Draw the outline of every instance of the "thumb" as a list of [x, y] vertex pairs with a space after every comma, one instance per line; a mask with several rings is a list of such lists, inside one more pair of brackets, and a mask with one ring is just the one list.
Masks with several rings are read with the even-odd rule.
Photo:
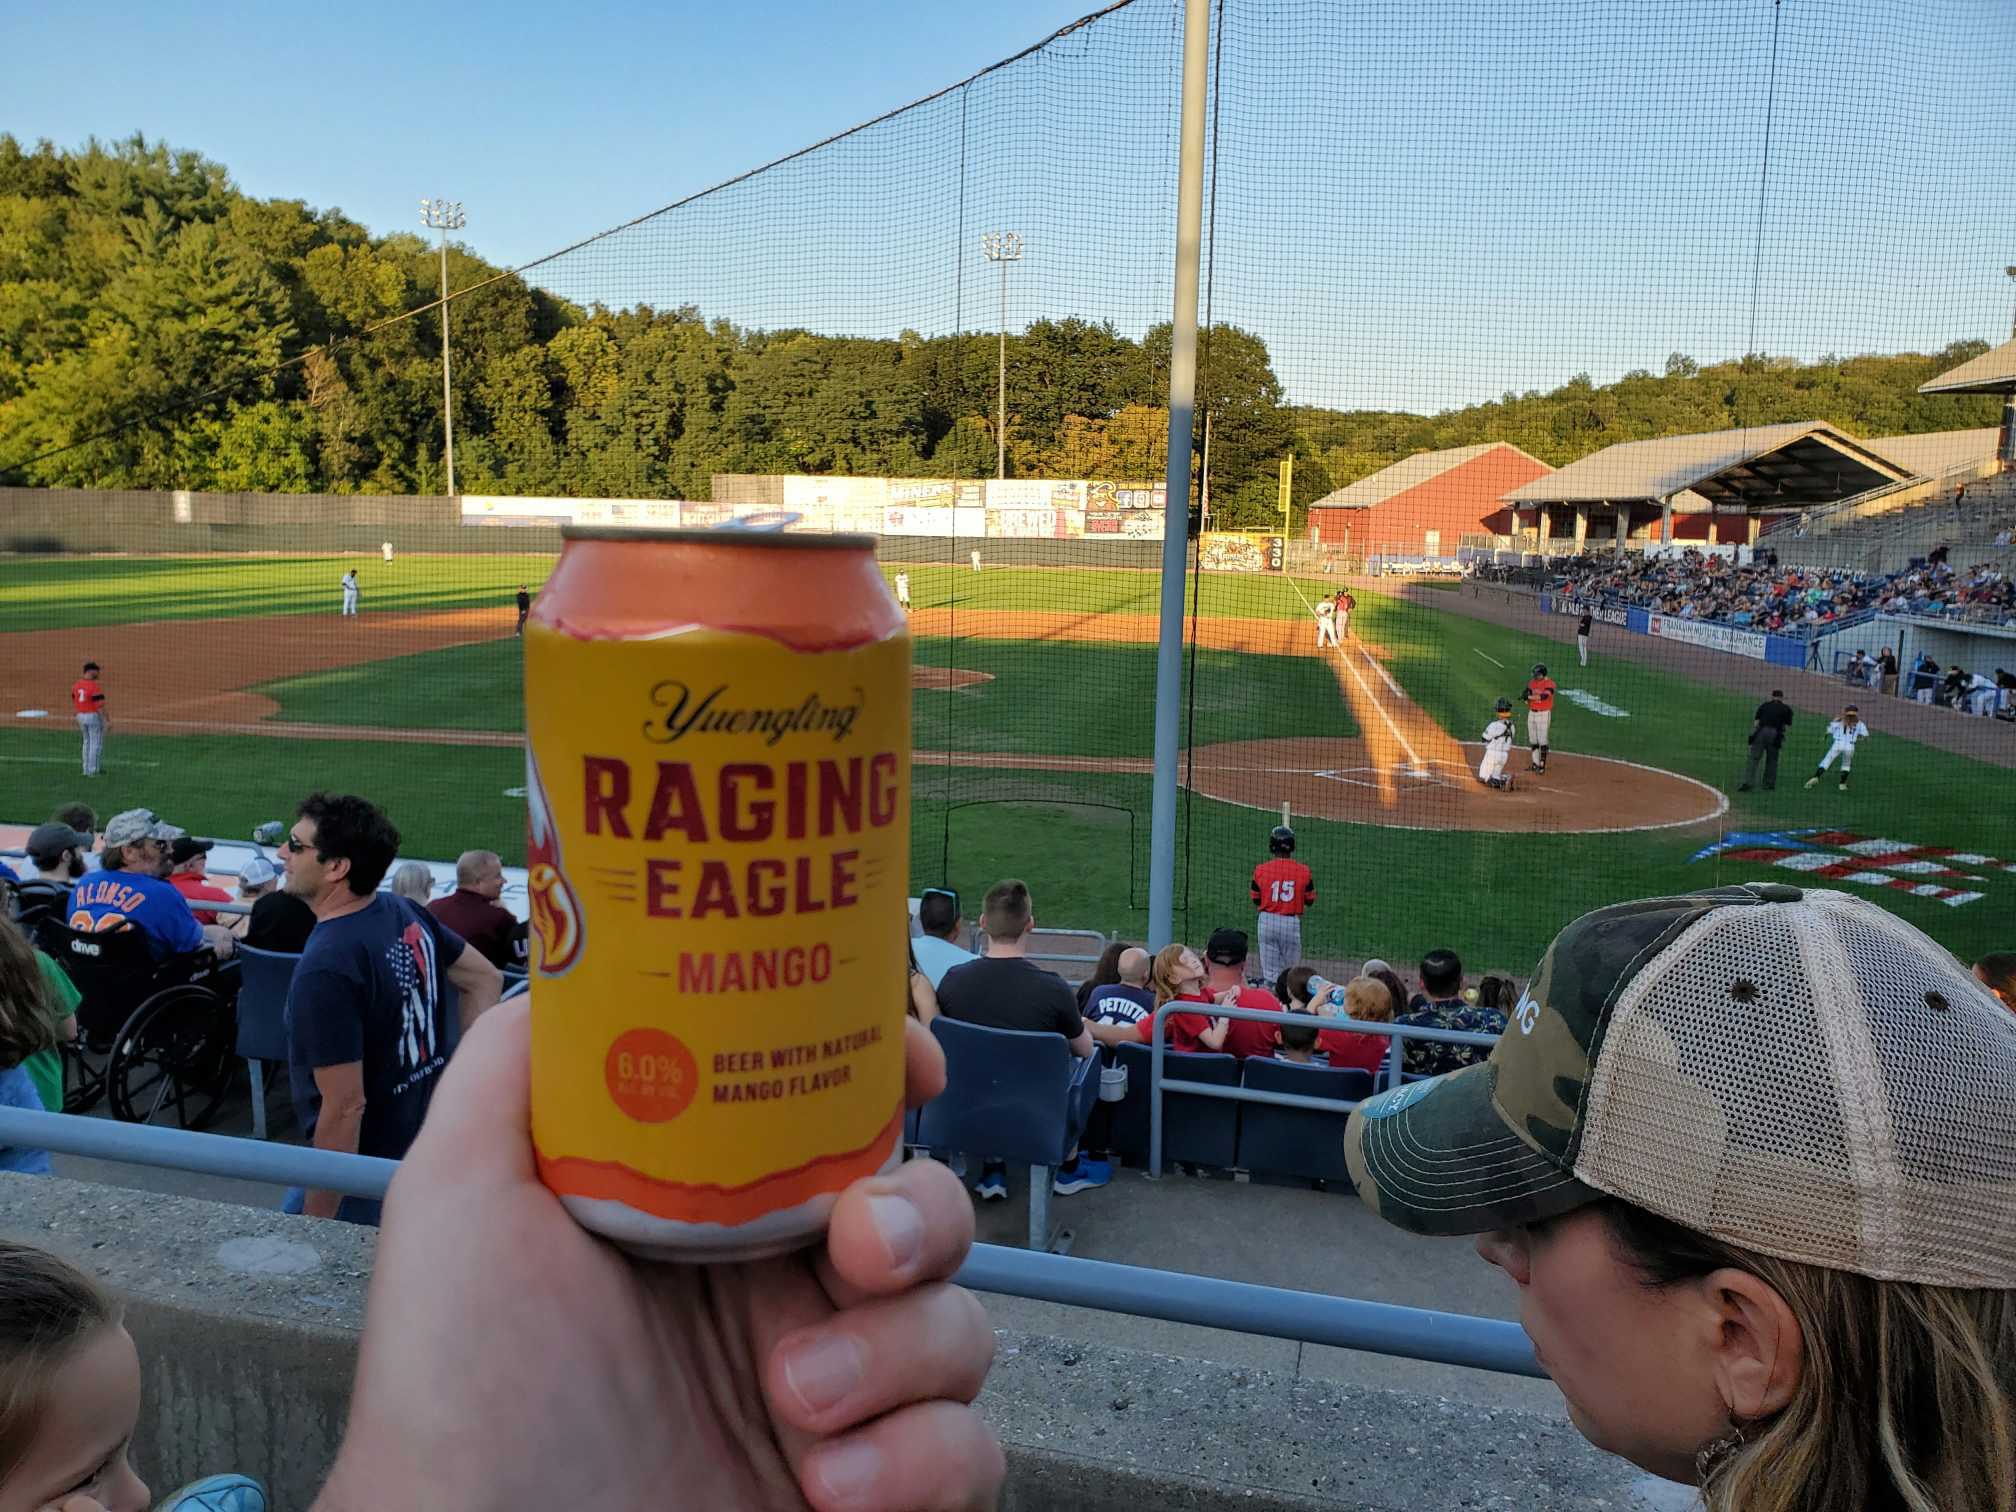
[[46, 1512], [106, 1512], [106, 1508], [89, 1496], [80, 1494], [67, 1497], [59, 1503], [52, 1503]]

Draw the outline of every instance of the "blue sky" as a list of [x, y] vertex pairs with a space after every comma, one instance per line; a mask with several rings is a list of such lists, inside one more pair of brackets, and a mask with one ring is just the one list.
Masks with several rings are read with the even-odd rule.
[[[1425, 410], [1662, 363], [1671, 350], [1714, 359], [1757, 347], [1797, 355], [1936, 348], [1960, 336], [2006, 336], [2016, 291], [2016, 135], [2008, 130], [2016, 9], [2005, 0], [1781, 0], [1771, 176], [1758, 208], [1773, 12], [1767, 0], [1229, 0], [1223, 62], [1213, 312], [1262, 334], [1295, 401]], [[106, 6], [0, 17], [0, 54], [11, 61], [0, 130], [69, 143], [142, 131], [222, 160], [248, 191], [338, 206], [379, 231], [413, 226], [421, 194], [462, 198], [473, 249], [516, 265], [936, 90], [1047, 35], [1091, 0], [971, 8], [937, 0], [558, 8], [498, 0], [487, 6]], [[1028, 258], [1009, 272], [1009, 321], [1079, 313], [1136, 333], [1168, 312], [1180, 1], [1137, 0], [1134, 6], [979, 84], [769, 174], [548, 264], [533, 276], [580, 301], [684, 303], [748, 324], [876, 334], [992, 328], [1002, 287], [979, 253], [980, 230], [1010, 224], [1028, 237]]]

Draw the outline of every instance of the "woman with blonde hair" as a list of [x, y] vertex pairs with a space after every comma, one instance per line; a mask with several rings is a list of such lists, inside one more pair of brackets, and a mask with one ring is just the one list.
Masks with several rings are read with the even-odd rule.
[[1579, 918], [1556, 938], [1489, 1061], [1366, 1100], [1347, 1126], [1346, 1157], [1359, 1194], [1390, 1222], [1421, 1234], [1475, 1235], [1479, 1253], [1518, 1286], [1521, 1322], [1585, 1438], [1659, 1476], [1700, 1487], [1706, 1512], [2016, 1512], [2016, 1020], [1944, 948], [1866, 899], [1760, 883], [1615, 905]]
[[[1194, 950], [1180, 943], [1165, 946], [1155, 957], [1150, 976], [1157, 1010], [1172, 1001], [1207, 1003], [1213, 1001], [1205, 990], [1207, 975], [1203, 960]], [[1186, 1052], [1222, 1050], [1230, 1030], [1230, 1018], [1174, 1012], [1165, 1019], [1167, 1043], [1171, 1049]]]

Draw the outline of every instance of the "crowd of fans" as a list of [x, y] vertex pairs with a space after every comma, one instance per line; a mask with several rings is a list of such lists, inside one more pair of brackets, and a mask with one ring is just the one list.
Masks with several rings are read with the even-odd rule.
[[1862, 611], [1944, 617], [1999, 626], [2016, 620], [2016, 587], [2003, 567], [1983, 562], [1959, 571], [1950, 566], [1941, 547], [1926, 560], [1891, 574], [1877, 575], [1842, 570], [1781, 567], [1772, 551], [1744, 566], [1727, 557], [1689, 550], [1672, 557], [1617, 555], [1571, 557], [1554, 564], [1549, 586], [1555, 591], [1616, 606], [1640, 607], [1655, 613], [1795, 636], [1816, 634], [1827, 625]]

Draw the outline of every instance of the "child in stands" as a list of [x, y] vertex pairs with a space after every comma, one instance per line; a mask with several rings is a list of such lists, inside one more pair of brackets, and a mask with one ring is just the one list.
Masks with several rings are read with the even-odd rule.
[[[141, 1372], [137, 1352], [115, 1302], [86, 1275], [57, 1257], [32, 1247], [0, 1241], [0, 1505], [53, 1512], [144, 1512], [154, 1503], [128, 1459], [140, 1409]], [[259, 1483], [239, 1475], [220, 1475], [189, 1485], [160, 1503], [158, 1512], [267, 1512], [269, 1503]]]

